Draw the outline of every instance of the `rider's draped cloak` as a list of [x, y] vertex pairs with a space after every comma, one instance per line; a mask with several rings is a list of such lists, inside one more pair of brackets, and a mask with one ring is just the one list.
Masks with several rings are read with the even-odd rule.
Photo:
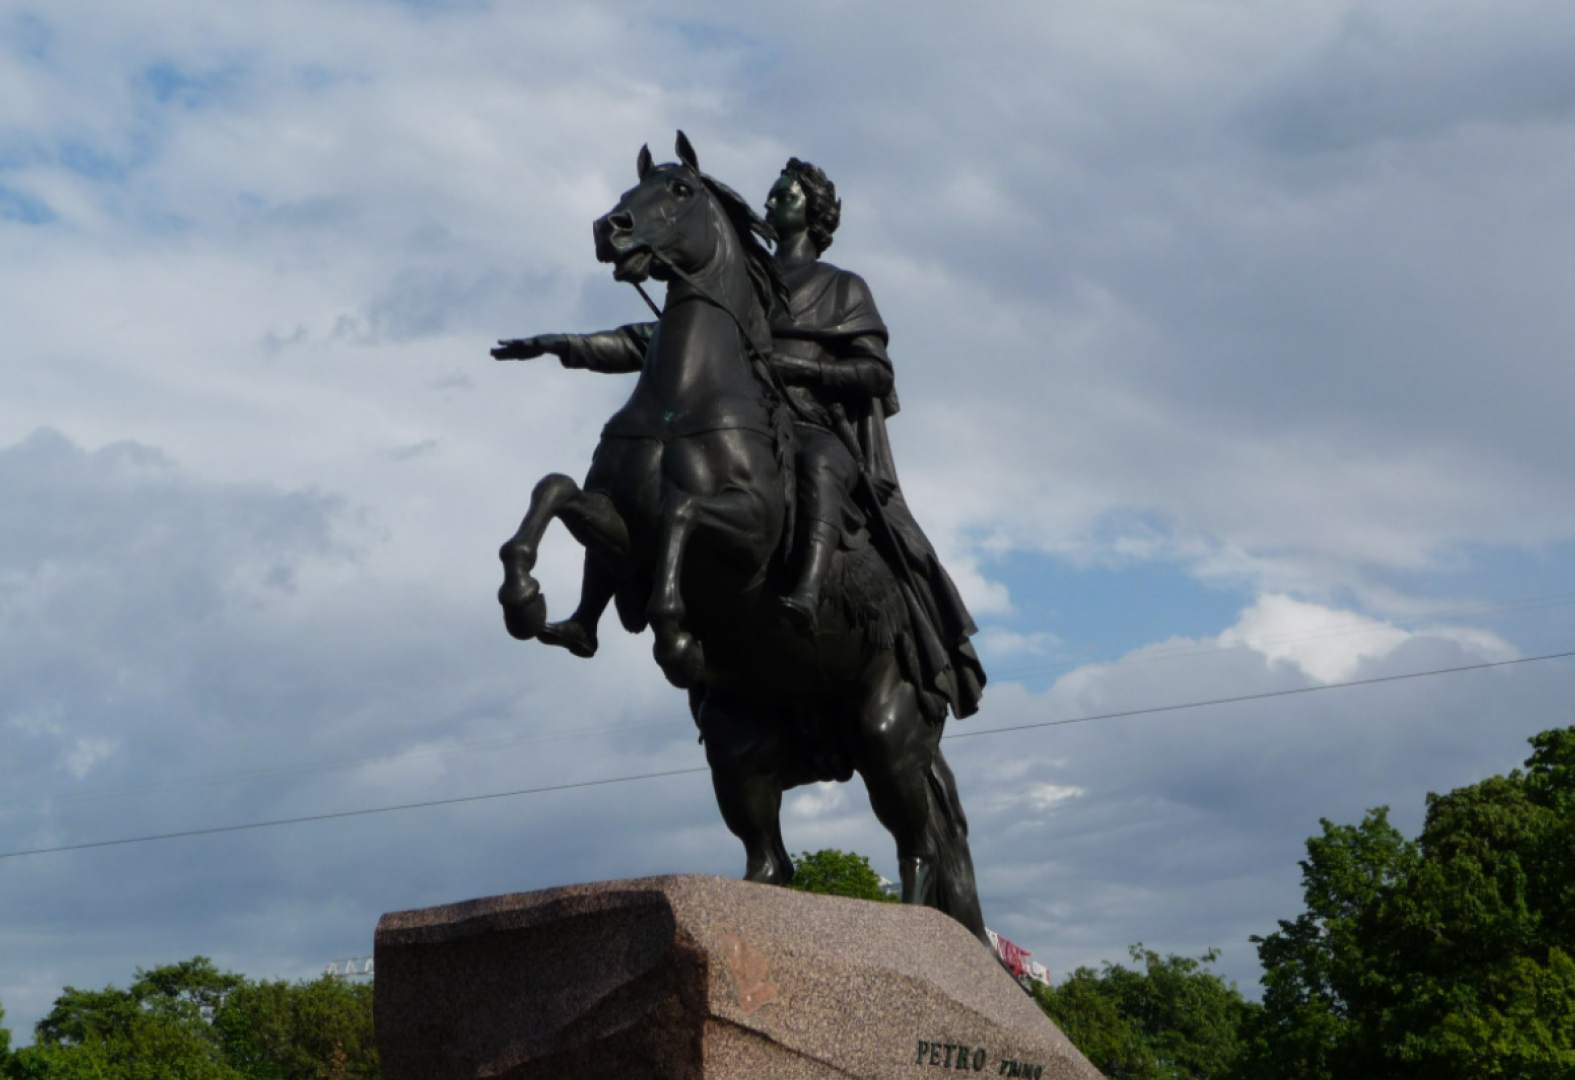
[[[772, 337], [782, 352], [820, 357], [825, 381], [812, 393], [790, 384], [788, 390], [804, 420], [821, 427], [833, 424], [826, 406], [832, 401], [842, 402], [882, 515], [900, 552], [892, 552], [880, 529], [872, 528], [872, 538], [901, 585], [913, 638], [911, 659], [920, 670], [909, 673], [921, 687], [944, 698], [959, 719], [976, 713], [986, 677], [970, 639], [978, 630], [948, 573], [907, 505], [900, 486], [886, 428], [886, 418], [899, 410], [895, 390], [877, 396], [865, 388], [869, 363], [882, 364], [889, 378], [888, 332], [863, 279], [823, 261], [791, 269], [784, 275], [791, 297], [787, 310], [772, 320]], [[639, 371], [656, 323], [643, 323], [599, 334], [571, 336], [564, 366], [607, 372]], [[861, 506], [865, 518], [875, 513], [875, 507]]]
[[[811, 341], [823, 347], [828, 384], [820, 398], [843, 401], [882, 512], [901, 551], [899, 560], [892, 551], [881, 550], [888, 563], [905, 562], [908, 574], [893, 566], [902, 588], [913, 632], [921, 686], [944, 697], [960, 719], [976, 712], [986, 677], [970, 638], [978, 631], [954, 584], [908, 506], [901, 489], [886, 429], [886, 418], [899, 410], [895, 389], [880, 397], [857, 393], [858, 378], [849, 370], [847, 380], [837, 380], [838, 368], [851, 368], [871, 359], [890, 369], [886, 348], [889, 334], [865, 282], [857, 275], [820, 261], [784, 274], [791, 296], [788, 310], [772, 321], [772, 335], [778, 342]], [[839, 393], [838, 381], [843, 381], [847, 391]]]

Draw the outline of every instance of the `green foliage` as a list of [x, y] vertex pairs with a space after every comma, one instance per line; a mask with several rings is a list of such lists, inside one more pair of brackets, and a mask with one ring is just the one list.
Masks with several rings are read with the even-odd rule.
[[1174, 955], [1164, 956], [1135, 944], [1130, 951], [1133, 961], [1142, 964], [1141, 971], [1106, 962], [1100, 971], [1080, 967], [1055, 988], [1035, 987], [1034, 994], [1040, 1005], [1097, 1068], [1113, 1080], [1223, 1080], [1237, 1076], [1244, 1049], [1241, 1034], [1257, 1007], [1242, 998], [1234, 985], [1205, 969], [1219, 957], [1214, 949], [1195, 959]]
[[11, 1034], [4, 1024], [4, 1018], [5, 1014], [3, 1005], [0, 1005], [0, 1076], [4, 1076], [6, 1069], [6, 1064], [11, 1055], [10, 1046]]
[[814, 853], [802, 852], [794, 864], [794, 874], [790, 887], [799, 891], [856, 898], [880, 902], [898, 903], [898, 898], [881, 891], [879, 877], [872, 869], [866, 856], [832, 849], [824, 849]]
[[35, 1026], [35, 1045], [0, 1059], [0, 1075], [9, 1080], [376, 1080], [379, 1073], [372, 1031], [371, 987], [324, 978], [311, 983], [255, 982], [216, 968], [207, 958], [199, 958], [138, 973], [130, 988], [86, 992], [67, 986], [48, 1015]]
[[1357, 827], [1323, 824], [1323, 835], [1308, 841], [1308, 859], [1302, 863], [1307, 911], [1258, 943], [1265, 988], [1263, 1021], [1254, 1035], [1256, 1072], [1289, 1080], [1330, 1080], [1357, 1075], [1379, 1080], [1462, 1080], [1491, 1077], [1539, 1080], [1575, 1076], [1575, 831], [1575, 727], [1538, 734], [1527, 767], [1429, 800], [1426, 821], [1417, 842], [1405, 842], [1377, 809]]
[[226, 1061], [209, 1020], [242, 979], [219, 971], [204, 957], [182, 963], [140, 972], [128, 990], [83, 991], [68, 986], [35, 1029], [35, 1046], [15, 1054], [9, 1069], [13, 1077], [102, 1077], [106, 1080], [239, 1080], [239, 1075]]
[[311, 983], [264, 982], [247, 984], [233, 995], [215, 1019], [229, 1060], [250, 1080], [315, 1080], [327, 1076], [372, 1080], [380, 1075], [374, 1037], [371, 986], [324, 977]]

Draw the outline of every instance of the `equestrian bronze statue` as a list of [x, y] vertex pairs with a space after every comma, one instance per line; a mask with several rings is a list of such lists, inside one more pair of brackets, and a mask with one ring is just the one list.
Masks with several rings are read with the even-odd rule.
[[[559, 473], [539, 481], [522, 524], [500, 552], [506, 574], [499, 595], [509, 633], [593, 656], [600, 618], [611, 602], [628, 632], [653, 631], [655, 659], [671, 683], [688, 691], [725, 823], [747, 848], [747, 881], [787, 884], [793, 869], [779, 828], [782, 794], [796, 785], [863, 776], [876, 815], [896, 840], [903, 902], [936, 906], [984, 938], [963, 809], [939, 743], [948, 712], [963, 718], [975, 712], [986, 677], [969, 639], [976, 626], [902, 496], [884, 423], [898, 409], [885, 328], [864, 280], [819, 259], [839, 221], [840, 203], [823, 171], [793, 158], [772, 188], [763, 221], [738, 194], [700, 170], [694, 149], [680, 132], [677, 163], [655, 165], [647, 147], [638, 154], [638, 181], [594, 227], [596, 254], [621, 282], [666, 284], [657, 320], [592, 335], [552, 334], [501, 342], [492, 355], [501, 361], [555, 355], [567, 367], [638, 376], [628, 402], [607, 422], [583, 485]], [[543, 533], [557, 518], [586, 549], [580, 604], [568, 619], [551, 623], [533, 571]]]

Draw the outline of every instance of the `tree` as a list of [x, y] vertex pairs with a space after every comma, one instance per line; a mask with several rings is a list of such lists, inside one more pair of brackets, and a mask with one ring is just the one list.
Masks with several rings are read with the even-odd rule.
[[794, 875], [789, 887], [799, 891], [856, 898], [880, 902], [898, 903], [898, 898], [882, 891], [879, 878], [871, 867], [867, 856], [830, 849], [824, 849], [814, 853], [803, 852], [794, 863]]
[[374, 1035], [371, 984], [352, 984], [325, 976], [313, 982], [250, 982], [233, 994], [215, 1020], [228, 1059], [249, 1080], [316, 1080], [328, 1076], [350, 1080], [375, 1080], [380, 1074]]
[[1306, 912], [1258, 942], [1265, 987], [1263, 1021], [1254, 1039], [1255, 1066], [1262, 1074], [1293, 1080], [1326, 1080], [1355, 1075], [1381, 1080], [1499, 1077], [1547, 1080], [1575, 1075], [1575, 840], [1575, 727], [1536, 735], [1526, 768], [1442, 795], [1429, 795], [1424, 828], [1415, 843], [1403, 840], [1380, 808], [1355, 827], [1323, 823], [1323, 835], [1308, 841], [1308, 859], [1302, 863]]
[[10, 1045], [11, 1033], [4, 1025], [4, 1018], [5, 1014], [3, 1005], [0, 1005], [0, 1076], [4, 1075], [6, 1064], [10, 1056]]
[[35, 1045], [16, 1053], [6, 1067], [15, 1080], [94, 1078], [98, 1080], [240, 1080], [239, 1075], [226, 1061], [209, 1021], [243, 979], [217, 970], [207, 958], [199, 958], [138, 973], [128, 990], [83, 991], [67, 986], [51, 1010], [35, 1027]]
[[350, 984], [326, 977], [312, 982], [255, 982], [216, 968], [207, 958], [199, 958], [138, 973], [130, 988], [86, 992], [67, 986], [48, 1015], [35, 1026], [35, 1044], [0, 1061], [0, 1075], [10, 1080], [376, 1080], [380, 1075], [373, 1035], [371, 986]]
[[1112, 1080], [1223, 1080], [1237, 1076], [1243, 1057], [1243, 1033], [1257, 1007], [1246, 1001], [1234, 986], [1205, 968], [1219, 957], [1215, 949], [1196, 959], [1175, 955], [1163, 956], [1138, 944], [1129, 948], [1132, 961], [1143, 964], [1141, 971], [1106, 962], [1099, 971], [1086, 967], [1078, 968], [1057, 987], [1034, 987], [1035, 999], [1087, 1058]]

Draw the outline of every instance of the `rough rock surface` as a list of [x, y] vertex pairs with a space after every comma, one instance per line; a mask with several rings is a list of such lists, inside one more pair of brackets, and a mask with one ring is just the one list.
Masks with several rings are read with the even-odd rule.
[[387, 1080], [450, 1080], [617, 1077], [632, 1080], [775, 1080], [938, 1077], [940, 1070], [1043, 1080], [1095, 1080], [1100, 1076], [997, 963], [992, 953], [953, 920], [931, 909], [811, 895], [714, 877], [685, 875], [591, 884], [497, 897], [383, 916], [376, 933], [376, 1035]]

